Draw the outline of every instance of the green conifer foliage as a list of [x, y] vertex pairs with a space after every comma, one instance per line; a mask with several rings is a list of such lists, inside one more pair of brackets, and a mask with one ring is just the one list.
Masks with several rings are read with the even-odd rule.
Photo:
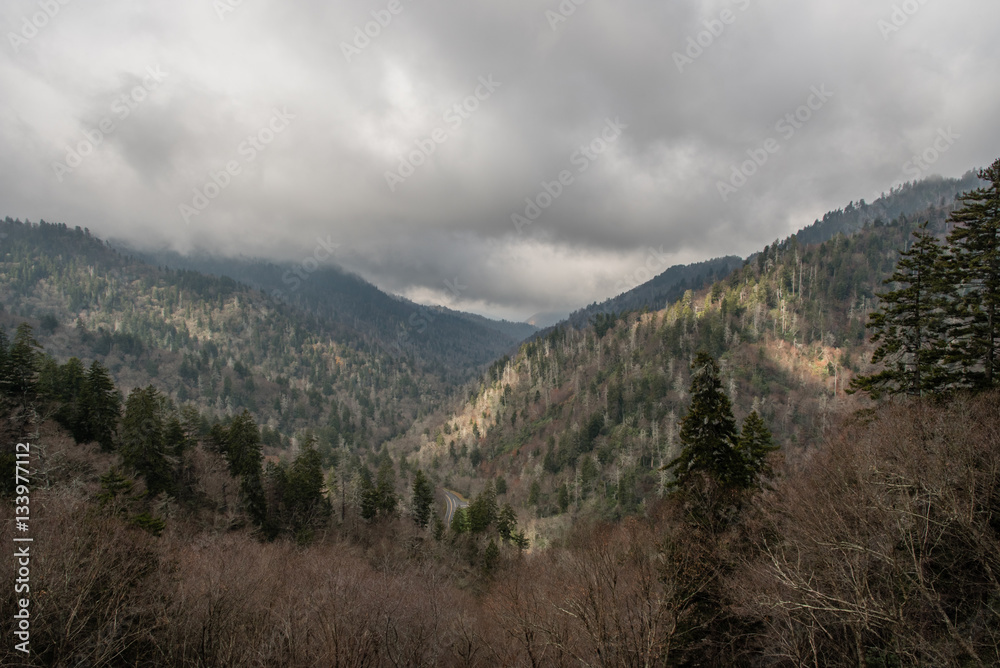
[[412, 489], [412, 504], [415, 523], [422, 528], [427, 526], [430, 518], [431, 508], [434, 498], [433, 486], [422, 470], [418, 469], [414, 477]]
[[459, 508], [454, 511], [451, 522], [450, 529], [453, 535], [457, 535], [468, 532], [469, 528], [468, 523], [468, 508]]
[[241, 497], [252, 520], [259, 526], [263, 525], [267, 515], [267, 506], [261, 478], [263, 457], [260, 432], [249, 411], [244, 410], [240, 415], [236, 416], [228, 427], [213, 427], [212, 438], [228, 458], [231, 475], [239, 477]]
[[894, 272], [885, 282], [898, 287], [879, 295], [881, 302], [878, 310], [871, 315], [867, 327], [873, 331], [872, 341], [879, 344], [872, 356], [872, 363], [885, 363], [885, 368], [878, 373], [854, 378], [850, 391], [864, 390], [876, 399], [886, 392], [893, 394], [904, 393], [916, 396], [937, 392], [951, 385], [954, 379], [944, 364], [947, 352], [946, 326], [947, 290], [944, 271], [943, 250], [925, 224], [914, 232], [915, 241], [909, 250], [902, 253]]
[[472, 533], [480, 533], [485, 531], [496, 522], [498, 509], [497, 508], [495, 491], [491, 481], [486, 486], [476, 497], [467, 509], [469, 528]]
[[497, 522], [497, 530], [502, 540], [507, 541], [511, 540], [517, 527], [517, 515], [513, 508], [509, 503], [505, 503], [498, 513]]
[[965, 384], [978, 389], [1000, 385], [1000, 158], [989, 167], [979, 172], [979, 178], [988, 182], [987, 186], [970, 191], [957, 198], [964, 206], [952, 214], [950, 221], [957, 224], [948, 237], [951, 254], [949, 265], [951, 276], [958, 294], [950, 313], [950, 337], [956, 345], [950, 359], [962, 367]]
[[42, 348], [33, 335], [31, 326], [25, 322], [18, 326], [14, 339], [6, 359], [6, 372], [1, 380], [4, 384], [3, 390], [6, 395], [20, 402], [27, 403], [35, 399], [37, 392], [38, 376], [42, 359]]
[[79, 404], [74, 431], [74, 437], [79, 442], [98, 442], [105, 451], [113, 450], [122, 408], [121, 397], [106, 369], [96, 361], [93, 361], [88, 371], [80, 393]]
[[119, 451], [124, 464], [143, 477], [150, 493], [173, 492], [172, 468], [166, 453], [165, 433], [159, 392], [150, 385], [145, 388], [136, 388], [128, 395], [123, 416]]
[[683, 447], [680, 456], [667, 464], [667, 468], [674, 471], [677, 485], [685, 487], [700, 475], [705, 475], [723, 486], [739, 486], [745, 478], [744, 461], [737, 447], [738, 443], [736, 424], [728, 396], [722, 391], [717, 362], [705, 352], [697, 354], [692, 364], [691, 387], [691, 405], [681, 424], [680, 437]]
[[285, 501], [292, 515], [293, 526], [297, 526], [315, 515], [326, 515], [327, 511], [323, 491], [324, 482], [321, 456], [314, 446], [314, 440], [308, 438], [301, 451], [290, 467], [287, 476]]
[[774, 445], [772, 435], [757, 411], [753, 411], [744, 419], [742, 431], [739, 440], [739, 451], [745, 463], [745, 476], [741, 483], [742, 487], [751, 487], [757, 484], [761, 477], [769, 477], [773, 474], [767, 458], [770, 453], [778, 450], [778, 446]]

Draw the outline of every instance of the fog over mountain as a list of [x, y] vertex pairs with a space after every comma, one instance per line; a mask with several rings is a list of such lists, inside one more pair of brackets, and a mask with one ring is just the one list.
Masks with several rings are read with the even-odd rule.
[[746, 0], [670, 3], [594, 0], [489, 3], [410, 0], [281, 3], [275, 0], [146, 2], [10, 0], [0, 7], [4, 38], [0, 54], [0, 198], [4, 215], [69, 223], [140, 246], [296, 261], [312, 258], [335, 262], [389, 291], [423, 302], [518, 320], [539, 312], [567, 312], [641, 283], [650, 257], [666, 266], [733, 254], [745, 256], [835, 208], [934, 172], [956, 177], [998, 155], [1000, 5], [969, 0], [817, 3]]

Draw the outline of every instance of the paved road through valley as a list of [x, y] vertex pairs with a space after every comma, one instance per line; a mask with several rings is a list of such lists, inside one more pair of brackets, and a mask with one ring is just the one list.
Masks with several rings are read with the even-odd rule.
[[445, 526], [450, 527], [453, 516], [456, 509], [466, 507], [470, 505], [457, 494], [448, 489], [444, 489], [446, 504]]

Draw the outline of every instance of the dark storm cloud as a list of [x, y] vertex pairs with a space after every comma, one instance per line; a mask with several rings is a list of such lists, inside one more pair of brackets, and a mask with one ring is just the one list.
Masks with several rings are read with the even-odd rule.
[[[7, 38], [0, 64], [0, 85], [8, 93], [0, 114], [0, 194], [10, 215], [66, 221], [133, 242], [293, 259], [310, 255], [319, 237], [340, 243], [336, 260], [389, 290], [423, 300], [512, 317], [574, 307], [612, 294], [644, 277], [640, 269], [652, 251], [680, 262], [729, 253], [747, 254], [853, 199], [868, 198], [918, 174], [956, 174], [994, 159], [1000, 148], [996, 119], [1000, 95], [991, 78], [1000, 61], [995, 33], [1000, 7], [970, 0], [818, 3], [748, 0], [672, 4], [625, 0], [470, 2], [411, 0], [328, 2], [69, 2], [28, 39], [24, 22], [40, 11], [37, 2], [15, 0], [0, 10]], [[69, 174], [54, 168], [109, 116], [117, 118], [114, 128]], [[111, 107], [157, 67], [168, 74], [118, 119]], [[910, 159], [932, 146], [943, 131], [954, 139], [932, 164], [915, 167]]]

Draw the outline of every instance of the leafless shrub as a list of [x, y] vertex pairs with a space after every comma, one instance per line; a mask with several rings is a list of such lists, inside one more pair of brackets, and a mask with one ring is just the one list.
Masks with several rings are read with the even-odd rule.
[[[159, 564], [152, 537], [140, 530], [127, 526], [119, 520], [96, 513], [86, 498], [69, 489], [54, 493], [37, 490], [32, 497], [30, 590], [32, 660], [38, 665], [127, 665], [147, 660], [154, 655], [154, 637], [162, 621], [157, 612], [158, 592], [151, 589], [151, 575], [157, 571]], [[14, 558], [0, 559], [0, 577], [7, 583], [14, 582]], [[14, 655], [11, 643], [5, 643], [0, 663], [11, 665], [24, 659], [23, 655]], [[13, 586], [3, 590], [4, 610], [14, 610]], [[3, 542], [12, 546], [10, 523], [4, 523]]]
[[944, 408], [923, 403], [886, 408], [874, 422], [849, 425], [839, 439], [807, 465], [802, 474], [786, 481], [763, 507], [759, 555], [734, 584], [749, 615], [762, 623], [763, 651], [783, 665], [993, 665], [1000, 661], [1000, 418], [998, 395], [992, 394], [973, 399], [962, 398]]

